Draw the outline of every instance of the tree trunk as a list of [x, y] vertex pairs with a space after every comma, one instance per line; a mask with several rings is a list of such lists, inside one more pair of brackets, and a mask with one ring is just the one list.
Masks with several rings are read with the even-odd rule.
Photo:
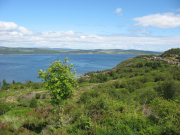
[[60, 111], [60, 100], [58, 98], [58, 107], [59, 111], [58, 115], [59, 121], [60, 126], [62, 126], [61, 119], [60, 115], [59, 117]]

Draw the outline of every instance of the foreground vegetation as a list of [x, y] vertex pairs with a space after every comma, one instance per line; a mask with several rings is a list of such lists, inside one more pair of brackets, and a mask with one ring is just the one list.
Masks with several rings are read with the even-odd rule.
[[0, 134], [41, 134], [45, 135], [51, 134], [56, 135], [60, 134], [67, 135], [82, 135], [122, 135], [180, 135], [180, 129], [180, 66], [167, 64], [169, 63], [144, 59], [142, 57], [153, 57], [150, 55], [145, 56], [143, 55], [130, 59], [126, 60], [120, 63], [114, 68], [109, 70], [86, 73], [90, 78], [81, 78], [77, 80], [79, 86], [74, 94], [73, 98], [67, 100], [64, 107], [60, 110], [62, 115], [61, 119], [62, 123], [62, 127], [59, 127], [58, 113], [57, 106], [52, 106], [51, 101], [51, 96], [49, 92], [45, 90], [44, 83], [34, 83], [27, 80], [25, 84], [17, 83], [13, 82], [9, 84], [4, 81], [0, 95], [1, 100], [0, 109]]

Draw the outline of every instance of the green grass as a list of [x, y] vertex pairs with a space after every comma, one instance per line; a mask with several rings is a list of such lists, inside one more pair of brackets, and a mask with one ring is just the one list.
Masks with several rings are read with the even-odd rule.
[[[17, 117], [20, 117], [18, 116], [23, 117], [26, 115], [26, 114], [32, 110], [34, 109], [27, 107], [17, 107], [19, 108], [14, 108], [14, 109], [7, 112], [6, 115]], [[3, 114], [1, 117], [0, 115], [0, 118], [3, 118]]]

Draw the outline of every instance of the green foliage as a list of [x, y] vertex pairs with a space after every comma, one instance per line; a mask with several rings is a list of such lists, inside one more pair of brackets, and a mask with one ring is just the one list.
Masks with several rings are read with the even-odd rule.
[[106, 82], [109, 80], [109, 75], [104, 73], [100, 73], [96, 75], [95, 74], [92, 78], [91, 76], [90, 83], [99, 83], [97, 82], [101, 83]]
[[45, 85], [46, 89], [48, 89], [51, 93], [51, 99], [52, 97], [51, 103], [54, 104], [58, 104], [59, 114], [58, 112], [59, 122], [59, 126], [63, 127], [62, 126], [62, 122], [61, 119], [62, 115], [60, 113], [60, 109], [61, 105], [63, 107], [66, 100], [68, 98], [72, 97], [72, 93], [74, 92], [74, 87], [77, 87], [77, 82], [75, 78], [76, 73], [75, 69], [74, 72], [71, 72], [71, 69], [73, 69], [73, 64], [67, 65], [68, 59], [67, 57], [66, 57], [64, 62], [60, 60], [53, 63], [48, 67], [47, 71], [38, 70], [39, 77], [40, 78], [42, 78], [42, 80], [45, 80]]
[[40, 99], [41, 94], [40, 93], [36, 93], [35, 97], [36, 99]]
[[33, 83], [31, 84], [33, 89], [39, 89], [40, 88], [40, 84], [38, 83]]
[[78, 84], [79, 83], [83, 83], [88, 81], [88, 80], [82, 77], [78, 78], [80, 79], [77, 79]]
[[8, 90], [10, 88], [10, 84], [6, 82], [6, 79], [4, 78], [2, 83], [3, 83], [2, 87], [0, 88], [3, 90]]
[[16, 84], [14, 80], [13, 79], [12, 84]]
[[21, 82], [17, 82], [16, 84], [23, 84]]
[[31, 106], [30, 105], [30, 101], [32, 100], [23, 100], [22, 102], [21, 98], [19, 98], [17, 99], [21, 101], [17, 101], [19, 102], [18, 106], [27, 107]]
[[15, 86], [14, 89], [17, 90], [18, 88], [18, 86]]
[[7, 112], [11, 110], [11, 109], [8, 105], [7, 103], [0, 102], [0, 115], [6, 114]]
[[3, 86], [5, 86], [9, 84], [7, 83], [5, 77], [3, 80]]
[[1, 89], [4, 90], [8, 90], [10, 87], [10, 85], [4, 85], [6, 86], [2, 86]]
[[22, 84], [20, 87], [20, 89], [24, 89], [25, 88]]
[[164, 81], [163, 83], [161, 83], [157, 86], [155, 86], [156, 91], [160, 94], [158, 95], [161, 95], [163, 98], [168, 99], [172, 99], [177, 95], [175, 94], [180, 92], [180, 90], [179, 85], [173, 80], [168, 80]]
[[180, 48], [174, 48], [170, 49], [166, 51], [162, 54], [160, 55], [163, 57], [169, 57], [171, 53], [172, 54], [175, 54], [180, 55]]
[[161, 73], [154, 73], [154, 80], [155, 82], [160, 81], [165, 81], [167, 78], [168, 77], [167, 74]]
[[32, 108], [36, 108], [37, 106], [37, 100], [34, 98], [33, 97], [30, 101], [30, 105], [28, 105]]
[[23, 99], [19, 96], [17, 100], [19, 102]]
[[151, 67], [153, 69], [159, 69], [157, 68], [162, 67], [161, 63], [156, 61], [152, 62], [146, 62], [145, 66], [147, 67]]
[[138, 90], [137, 94], [136, 92], [136, 96], [135, 100], [136, 100], [141, 104], [148, 104], [152, 101], [157, 97], [158, 97], [158, 95], [156, 91], [152, 88], [150, 87], [146, 87], [148, 88], [145, 88]]
[[45, 86], [52, 94], [52, 99], [61, 100], [61, 101], [66, 99], [72, 96], [72, 92], [74, 91], [74, 87], [78, 86], [77, 85], [76, 80], [74, 79], [76, 72], [76, 71], [73, 72], [69, 71], [73, 68], [73, 64], [67, 65], [66, 63], [68, 62], [68, 58], [66, 57], [64, 62], [60, 61], [60, 60], [53, 63], [48, 67], [47, 71], [44, 71], [44, 72], [41, 70], [38, 71], [39, 77], [40, 78], [42, 78], [42, 80], [45, 80]]
[[46, 99], [46, 95], [45, 92], [42, 96], [42, 99]]

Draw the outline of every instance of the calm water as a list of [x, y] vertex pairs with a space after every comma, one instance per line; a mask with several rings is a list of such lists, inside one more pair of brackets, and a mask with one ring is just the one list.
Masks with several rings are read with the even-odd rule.
[[37, 71], [41, 69], [45, 70], [50, 66], [50, 62], [53, 62], [59, 60], [63, 60], [67, 56], [69, 60], [69, 63], [73, 63], [76, 70], [77, 74], [78, 75], [86, 73], [90, 71], [94, 71], [101, 70], [110, 69], [114, 67], [119, 63], [124, 60], [137, 56], [138, 55], [126, 55], [106, 54], [87, 54], [81, 55], [65, 54], [53, 55], [49, 55], [43, 54], [45, 55], [0, 55], [0, 81], [1, 81], [5, 78], [8, 83], [12, 83], [12, 80], [15, 80], [15, 82], [20, 82], [25, 83], [26, 79], [30, 80], [34, 82], [39, 82], [42, 80], [38, 78], [37, 77], [38, 75]]

